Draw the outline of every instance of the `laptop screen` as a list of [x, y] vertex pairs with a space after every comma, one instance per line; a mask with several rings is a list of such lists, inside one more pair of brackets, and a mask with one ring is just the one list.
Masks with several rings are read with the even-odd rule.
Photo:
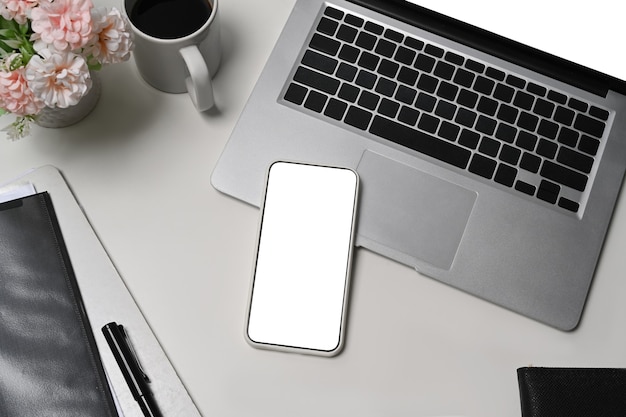
[[592, 2], [574, 3], [561, 0], [525, 0], [524, 2], [504, 3], [500, 0], [481, 0], [477, 1], [455, 0], [407, 0], [418, 5], [481, 28], [622, 80], [626, 80], [626, 54], [622, 42], [626, 37], [626, 25], [622, 22], [623, 14], [619, 9], [619, 3], [611, 0], [596, 0]]

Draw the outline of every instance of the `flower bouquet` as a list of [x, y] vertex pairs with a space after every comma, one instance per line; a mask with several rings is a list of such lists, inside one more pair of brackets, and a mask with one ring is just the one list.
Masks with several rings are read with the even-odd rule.
[[0, 0], [0, 114], [10, 113], [16, 116], [15, 121], [4, 129], [10, 139], [18, 139], [29, 134], [29, 126], [44, 108], [67, 108], [75, 105], [85, 96], [92, 86], [91, 71], [99, 70], [105, 65], [119, 63], [129, 59], [133, 43], [132, 31], [126, 18], [115, 8], [95, 8], [90, 0]]

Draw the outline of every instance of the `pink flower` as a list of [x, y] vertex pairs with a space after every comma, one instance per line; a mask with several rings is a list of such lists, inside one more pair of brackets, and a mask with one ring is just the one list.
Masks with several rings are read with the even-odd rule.
[[45, 106], [43, 102], [34, 96], [28, 85], [25, 75], [25, 68], [22, 67], [13, 71], [0, 71], [0, 107], [18, 116], [24, 116], [37, 114]]
[[[83, 46], [89, 41], [92, 29], [91, 15], [90, 11], [93, 6], [91, 0], [41, 0], [39, 6], [33, 9], [31, 13], [32, 21], [32, 28], [35, 33], [32, 38], [38, 42], [42, 42], [46, 44], [51, 45], [57, 50], [63, 52], [74, 50]], [[38, 50], [43, 48], [39, 45]]]
[[0, 15], [7, 20], [14, 20], [20, 24], [24, 24], [27, 22], [28, 14], [32, 8], [34, 8], [39, 2], [39, 0], [0, 0]]
[[86, 60], [81, 56], [70, 52], [64, 53], [55, 52], [46, 49], [33, 57], [26, 66], [25, 77], [34, 96], [41, 100], [49, 107], [66, 108], [77, 104], [80, 100], [91, 88], [92, 82]]
[[88, 56], [90, 55], [101, 64], [113, 64], [122, 62], [129, 59], [133, 44], [133, 37], [127, 19], [122, 15], [118, 9], [113, 8], [109, 11], [105, 8], [98, 8], [92, 10], [93, 34], [91, 40], [85, 49], [84, 55]]

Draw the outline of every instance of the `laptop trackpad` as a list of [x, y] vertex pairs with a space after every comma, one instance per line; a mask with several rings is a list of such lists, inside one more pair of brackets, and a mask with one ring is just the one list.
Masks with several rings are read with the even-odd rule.
[[361, 179], [361, 189], [358, 234], [367, 239], [401, 253], [428, 263], [438, 268], [446, 269], [450, 268], [466, 226], [468, 219], [477, 196], [475, 192], [370, 151], [365, 151], [357, 169]]

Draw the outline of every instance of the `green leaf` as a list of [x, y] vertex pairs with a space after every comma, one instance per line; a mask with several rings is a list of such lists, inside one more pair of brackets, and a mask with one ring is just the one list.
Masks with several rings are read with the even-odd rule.
[[25, 23], [27, 24], [19, 25], [19, 30], [22, 35], [26, 35], [29, 33], [30, 29], [30, 23]]
[[0, 29], [0, 36], [6, 38], [16, 37], [15, 36], [15, 32], [13, 30], [9, 29]]
[[20, 40], [8, 39], [4, 40], [2, 40], [3, 43], [13, 49], [18, 49], [21, 47], [22, 43]]
[[4, 43], [6, 42], [2, 40], [0, 40], [0, 48], [6, 52], [8, 52], [9, 53], [14, 51], [14, 49]]

